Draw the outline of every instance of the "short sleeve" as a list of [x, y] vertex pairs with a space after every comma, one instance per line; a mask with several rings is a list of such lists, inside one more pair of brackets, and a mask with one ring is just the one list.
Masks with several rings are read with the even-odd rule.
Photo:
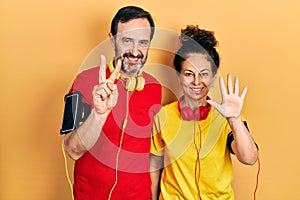
[[155, 155], [158, 156], [163, 156], [164, 154], [164, 143], [161, 132], [160, 123], [161, 125], [160, 119], [158, 113], [154, 118], [154, 120], [151, 133], [151, 142], [150, 153]]

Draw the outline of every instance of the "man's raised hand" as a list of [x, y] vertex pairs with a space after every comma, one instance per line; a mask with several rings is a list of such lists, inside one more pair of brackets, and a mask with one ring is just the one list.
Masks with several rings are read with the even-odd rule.
[[121, 69], [121, 60], [118, 60], [116, 68], [114, 70], [108, 79], [106, 79], [106, 61], [105, 56], [101, 55], [100, 65], [99, 72], [99, 79], [98, 84], [94, 86], [93, 92], [92, 94], [93, 96], [94, 108], [97, 114], [104, 114], [111, 110], [116, 104], [117, 103], [118, 95], [117, 87], [114, 83]]

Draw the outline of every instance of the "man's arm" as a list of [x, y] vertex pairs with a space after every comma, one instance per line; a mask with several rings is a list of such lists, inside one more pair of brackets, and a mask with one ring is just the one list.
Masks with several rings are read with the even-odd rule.
[[98, 139], [100, 133], [109, 113], [110, 113], [112, 108], [116, 105], [118, 96], [117, 87], [114, 83], [121, 69], [121, 62], [119, 59], [116, 67], [107, 80], [105, 71], [106, 67], [106, 60], [104, 56], [101, 56], [101, 61], [99, 71], [99, 80], [98, 85], [95, 85], [92, 93], [93, 99], [94, 108], [91, 112], [87, 119], [75, 130], [65, 136], [64, 140], [66, 152], [72, 159], [76, 160], [80, 158], [85, 152], [91, 149]]
[[73, 131], [65, 135], [64, 138], [65, 149], [69, 157], [73, 159], [73, 160], [77, 160], [87, 151], [83, 144], [82, 143], [78, 135], [76, 130]]
[[106, 120], [108, 113], [100, 115], [97, 114], [94, 109], [93, 109], [90, 114], [86, 121], [82, 123], [80, 127], [69, 133], [65, 135], [64, 140], [65, 148], [67, 153], [72, 159], [76, 160], [80, 158], [85, 152], [91, 149], [98, 139], [99, 136], [103, 126]]

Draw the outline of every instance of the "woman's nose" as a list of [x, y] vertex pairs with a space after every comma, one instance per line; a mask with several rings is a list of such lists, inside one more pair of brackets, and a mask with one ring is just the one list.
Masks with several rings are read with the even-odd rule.
[[194, 85], [198, 85], [202, 80], [201, 76], [196, 74], [194, 76]]

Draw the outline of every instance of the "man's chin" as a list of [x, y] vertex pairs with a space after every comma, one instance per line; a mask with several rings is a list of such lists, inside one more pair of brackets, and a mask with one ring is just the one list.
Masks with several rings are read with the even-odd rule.
[[139, 72], [143, 65], [140, 63], [135, 64], [131, 64], [125, 63], [127, 64], [123, 64], [122, 69], [127, 75], [133, 75]]

